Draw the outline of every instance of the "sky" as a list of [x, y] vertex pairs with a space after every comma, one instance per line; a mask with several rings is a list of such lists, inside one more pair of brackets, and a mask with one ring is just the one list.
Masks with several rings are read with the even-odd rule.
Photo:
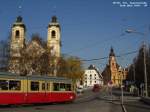
[[[6, 40], [11, 30], [11, 26], [15, 21], [17, 16], [21, 15], [23, 17], [23, 21], [26, 26], [27, 30], [26, 34], [27, 40], [30, 40], [32, 34], [37, 33], [45, 40], [47, 39], [47, 27], [53, 15], [56, 15], [60, 24], [61, 28], [62, 54], [73, 56], [77, 56], [83, 60], [90, 59], [101, 58], [109, 56], [111, 46], [113, 47], [116, 55], [121, 55], [130, 52], [138, 50], [141, 45], [142, 41], [146, 41], [148, 45], [150, 42], [150, 0], [0, 0], [0, 40]], [[123, 67], [127, 66], [132, 63], [133, 58], [137, 56], [137, 53], [131, 54], [126, 56], [118, 57], [116, 62]], [[92, 64], [96, 65], [101, 71], [105, 67], [108, 62], [108, 58], [95, 61], [83, 61], [85, 68]], [[140, 32], [145, 35], [141, 35], [138, 33], [133, 33], [127, 34], [125, 29], [131, 29], [136, 32]], [[130, 5], [134, 2], [135, 6], [132, 5], [132, 7], [127, 6], [126, 3], [130, 4], [128, 3], [132, 2]], [[146, 6], [142, 5], [144, 4], [146, 3]], [[120, 1], [121, 5], [118, 4]], [[135, 5], [141, 4], [139, 6]]]

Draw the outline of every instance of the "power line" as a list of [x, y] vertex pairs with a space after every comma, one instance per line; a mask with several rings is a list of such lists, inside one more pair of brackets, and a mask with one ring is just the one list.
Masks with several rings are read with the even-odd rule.
[[[93, 59], [85, 59], [79, 61], [94, 61], [99, 60], [108, 59], [110, 57], [106, 56], [108, 57], [97, 58]], [[133, 51], [122, 54], [116, 56], [114, 57], [119, 57], [126, 56], [132, 54], [134, 54], [138, 52], [138, 50], [134, 51]]]
[[[102, 40], [97, 41], [93, 43], [91, 43], [80, 48], [75, 50], [73, 50], [69, 52], [68, 53], [68, 54], [76, 52], [80, 52], [86, 49], [88, 49], [94, 47], [98, 45], [101, 45], [105, 43], [111, 41], [118, 39], [118, 38], [122, 39], [124, 38], [120, 38], [126, 34], [124, 33], [122, 33], [117, 36], [113, 36], [117, 38], [110, 38], [112, 39], [109, 38]], [[101, 41], [101, 44], [100, 43]]]

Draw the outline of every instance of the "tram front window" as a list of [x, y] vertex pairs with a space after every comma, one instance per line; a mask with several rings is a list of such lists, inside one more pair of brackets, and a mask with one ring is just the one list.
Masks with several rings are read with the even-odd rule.
[[71, 84], [66, 84], [66, 91], [71, 91]]
[[0, 90], [8, 90], [8, 81], [6, 80], [0, 80]]

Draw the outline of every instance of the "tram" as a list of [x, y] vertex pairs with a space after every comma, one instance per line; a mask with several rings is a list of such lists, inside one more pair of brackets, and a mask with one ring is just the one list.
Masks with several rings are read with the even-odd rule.
[[0, 72], [0, 105], [19, 104], [31, 104], [40, 103], [65, 102], [71, 102], [75, 100], [76, 96], [75, 92], [73, 90], [72, 82], [70, 79], [58, 77], [39, 76], [35, 75], [37, 76], [31, 75], [33, 76], [21, 76], [10, 73], [8, 73]]

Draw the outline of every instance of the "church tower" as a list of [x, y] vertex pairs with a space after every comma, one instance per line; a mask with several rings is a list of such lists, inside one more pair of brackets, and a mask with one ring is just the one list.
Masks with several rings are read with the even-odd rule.
[[116, 60], [114, 51], [112, 47], [111, 46], [109, 57], [109, 63], [111, 75], [111, 79], [114, 85], [118, 85], [118, 69], [117, 65], [118, 67]]
[[61, 32], [60, 26], [57, 20], [57, 17], [55, 16], [53, 16], [51, 21], [48, 26], [47, 41], [47, 45], [50, 50], [52, 56], [56, 57], [60, 57], [60, 56], [61, 52], [60, 54], [61, 44], [61, 34], [60, 30]]
[[[21, 55], [19, 53], [20, 49], [24, 48], [25, 44], [25, 36], [26, 28], [22, 20], [22, 17], [20, 16], [18, 16], [15, 23], [14, 23], [12, 27], [11, 38], [11, 46], [10, 47], [12, 48], [10, 48], [12, 52], [11, 51], [11, 56], [17, 56], [17, 57]], [[16, 52], [13, 52], [14, 51]]]
[[10, 49], [10, 55], [9, 70], [11, 72], [18, 73], [19, 75], [19, 60], [21, 56], [20, 52], [23, 47], [24, 49], [25, 45], [25, 36], [26, 28], [22, 20], [22, 17], [20, 16], [18, 16], [15, 22], [12, 26], [11, 34]]

